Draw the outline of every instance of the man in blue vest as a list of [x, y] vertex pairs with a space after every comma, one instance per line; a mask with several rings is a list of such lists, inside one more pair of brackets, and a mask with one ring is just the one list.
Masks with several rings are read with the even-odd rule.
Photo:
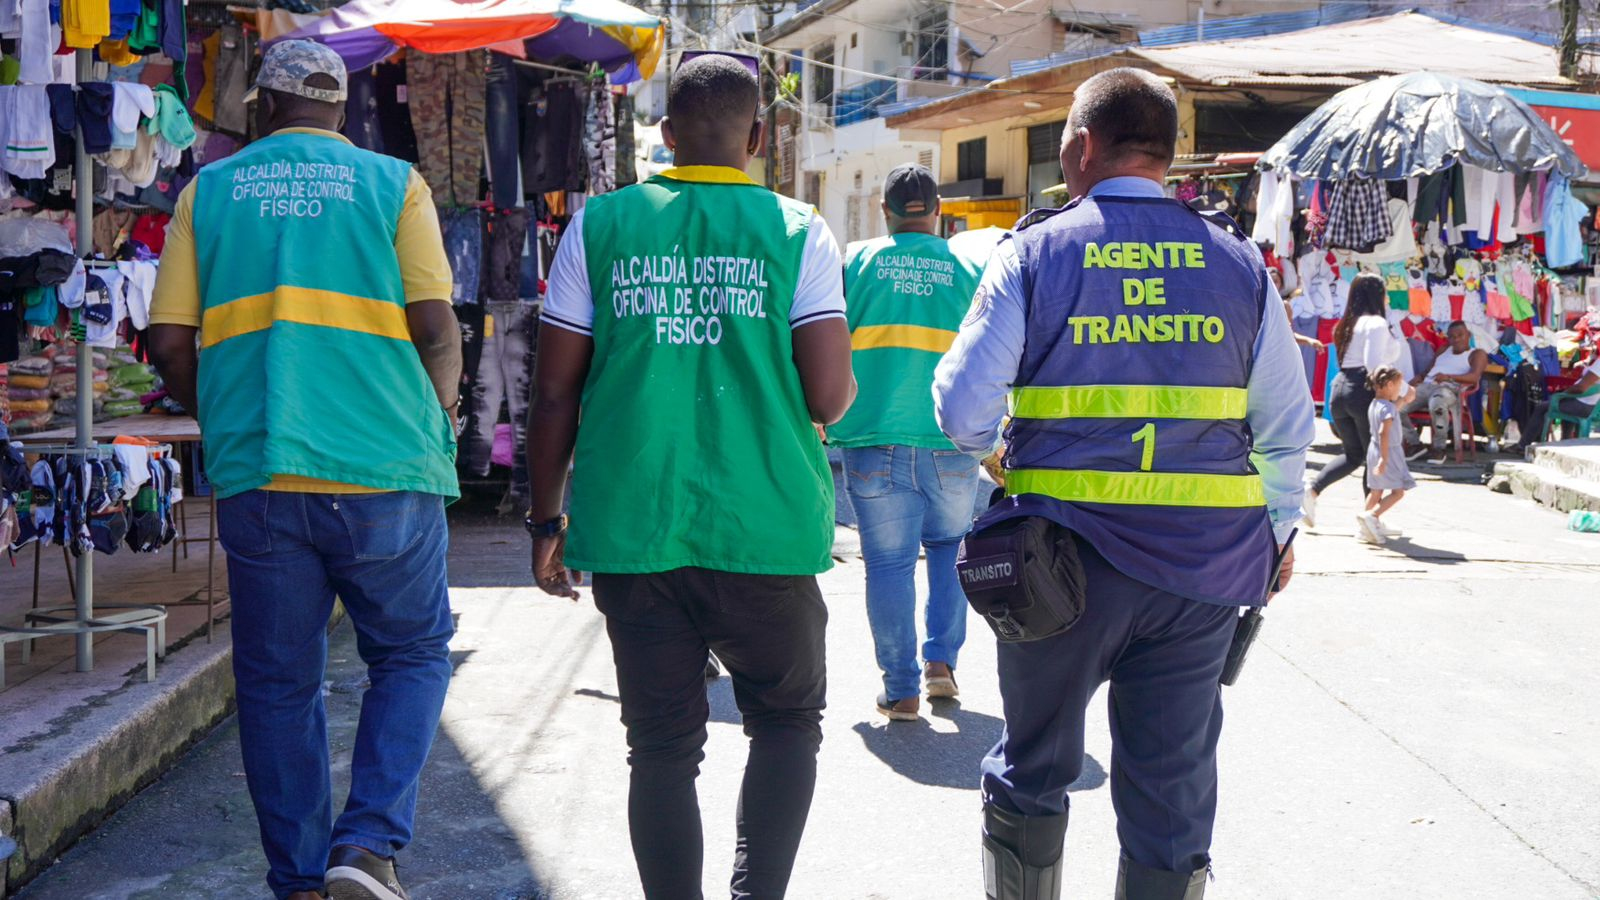
[[[1300, 517], [1301, 480], [1313, 415], [1297, 349], [1259, 254], [1229, 221], [1209, 219], [1164, 196], [1163, 180], [1173, 158], [1178, 125], [1176, 98], [1159, 79], [1143, 71], [1119, 68], [1088, 79], [1076, 92], [1060, 156], [1074, 203], [1030, 216], [996, 252], [956, 341], [935, 374], [936, 416], [955, 446], [978, 455], [993, 449], [1009, 393], [1013, 416], [1005, 434], [1007, 495], [978, 525], [1036, 515], [1070, 532], [1085, 574], [1086, 604], [1075, 625], [1049, 638], [998, 647], [1006, 732], [983, 762], [985, 887], [990, 900], [1052, 900], [1060, 895], [1069, 785], [1081, 774], [1086, 704], [1108, 680], [1112, 740], [1111, 791], [1122, 851], [1117, 883], [1118, 900], [1199, 900], [1204, 891], [1216, 801], [1216, 748], [1222, 720], [1219, 681], [1241, 606], [1260, 605], [1267, 592], [1276, 551]], [[1280, 586], [1292, 572], [1291, 555], [1282, 564]]]

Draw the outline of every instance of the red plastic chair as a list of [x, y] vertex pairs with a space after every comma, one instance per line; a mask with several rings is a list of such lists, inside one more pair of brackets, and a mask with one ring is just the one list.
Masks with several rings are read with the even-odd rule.
[[[1480, 389], [1481, 385], [1465, 386], [1460, 393], [1459, 433], [1454, 436], [1455, 462], [1460, 465], [1463, 461], [1464, 452], [1476, 463], [1476, 441], [1475, 424], [1471, 415], [1470, 400]], [[1432, 427], [1431, 413], [1425, 409], [1411, 412], [1410, 419], [1414, 425]]]

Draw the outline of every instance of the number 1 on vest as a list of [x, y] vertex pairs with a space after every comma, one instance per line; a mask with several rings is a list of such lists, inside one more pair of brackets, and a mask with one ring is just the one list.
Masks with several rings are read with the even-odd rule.
[[1136, 443], [1143, 442], [1143, 446], [1140, 467], [1141, 471], [1151, 471], [1153, 466], [1153, 457], [1155, 449], [1156, 429], [1154, 423], [1149, 423], [1132, 435], [1131, 441]]

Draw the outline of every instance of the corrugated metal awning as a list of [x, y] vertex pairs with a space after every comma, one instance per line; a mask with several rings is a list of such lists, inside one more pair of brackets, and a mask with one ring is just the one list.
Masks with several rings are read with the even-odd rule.
[[991, 83], [982, 99], [966, 94], [944, 98], [887, 116], [890, 127], [945, 128], [1016, 116], [1024, 98], [1034, 101], [1027, 109], [1068, 104], [1076, 84], [1099, 70], [1121, 64], [1145, 65], [1182, 83], [1199, 86], [1304, 89], [1343, 89], [1383, 76], [1426, 70], [1498, 84], [1545, 88], [1575, 88], [1576, 82], [1559, 74], [1556, 50], [1549, 45], [1492, 29], [1477, 28], [1418, 13], [1402, 13], [1278, 34], [1159, 47], [1127, 46], [1107, 53], [1036, 68], [1024, 62], [1014, 65], [1019, 74]]
[[1345, 77], [1360, 80], [1422, 69], [1499, 84], [1573, 86], [1575, 82], [1559, 74], [1556, 49], [1548, 45], [1505, 34], [1451, 23], [1420, 13], [1404, 13], [1272, 35], [1162, 47], [1132, 47], [1130, 54], [1207, 84], [1242, 83], [1244, 79]]

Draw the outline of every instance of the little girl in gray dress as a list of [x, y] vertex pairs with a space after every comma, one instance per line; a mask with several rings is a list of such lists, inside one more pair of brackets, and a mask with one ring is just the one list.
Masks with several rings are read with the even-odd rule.
[[1368, 378], [1376, 396], [1367, 411], [1372, 435], [1366, 462], [1368, 494], [1365, 511], [1358, 517], [1358, 538], [1366, 543], [1383, 544], [1388, 536], [1398, 533], [1382, 524], [1380, 517], [1398, 503], [1407, 491], [1415, 488], [1416, 484], [1410, 473], [1402, 447], [1402, 431], [1399, 408], [1404, 402], [1402, 395], [1410, 391], [1400, 371], [1392, 366], [1381, 366]]

